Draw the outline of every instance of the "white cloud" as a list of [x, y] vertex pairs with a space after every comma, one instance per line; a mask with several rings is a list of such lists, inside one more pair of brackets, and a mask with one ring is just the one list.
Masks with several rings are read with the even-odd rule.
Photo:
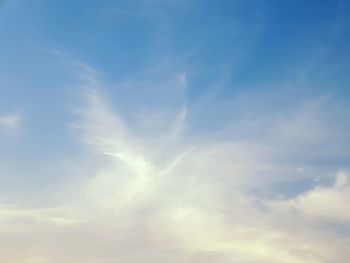
[[21, 115], [17, 113], [12, 113], [10, 114], [0, 115], [0, 131], [2, 131], [8, 134], [16, 134], [18, 131], [19, 130], [22, 119]]
[[339, 171], [336, 176], [336, 179], [333, 185], [329, 186], [318, 186], [304, 193], [303, 193], [292, 199], [283, 201], [274, 201], [269, 204], [274, 208], [286, 212], [297, 212], [304, 216], [310, 217], [314, 220], [320, 221], [325, 220], [332, 222], [338, 223], [342, 222], [346, 223], [350, 222], [350, 206], [349, 202], [350, 198], [350, 192], [349, 175], [343, 171]]

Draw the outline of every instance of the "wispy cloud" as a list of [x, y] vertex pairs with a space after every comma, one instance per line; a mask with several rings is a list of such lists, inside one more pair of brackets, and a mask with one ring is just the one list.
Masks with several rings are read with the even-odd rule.
[[[287, 183], [294, 178], [301, 178], [298, 172], [299, 164], [288, 161], [296, 154], [294, 147], [290, 151], [284, 147], [294, 144], [308, 146], [314, 155], [313, 145], [328, 144], [333, 129], [326, 129], [326, 120], [321, 114], [328, 106], [318, 99], [306, 103], [302, 101], [303, 106], [283, 112], [277, 118], [258, 115], [258, 119], [264, 120], [257, 128], [268, 131], [268, 136], [262, 135], [259, 140], [253, 139], [215, 139], [197, 138], [197, 142], [189, 143], [184, 135], [178, 137], [175, 147], [163, 137], [147, 138], [135, 137], [128, 128], [128, 122], [110, 109], [96, 88], [89, 93], [90, 104], [85, 111], [84, 120], [88, 125], [82, 131], [98, 152], [111, 157], [111, 164], [106, 167], [102, 167], [99, 173], [91, 179], [85, 190], [87, 202], [92, 202], [96, 208], [112, 212], [118, 218], [139, 222], [138, 217], [142, 218], [142, 224], [149, 232], [150, 237], [163, 240], [174, 239], [178, 241], [170, 245], [185, 254], [198, 255], [202, 253], [215, 253], [224, 262], [239, 258], [241, 262], [259, 261], [264, 262], [323, 262], [330, 259], [341, 261], [348, 252], [346, 244], [349, 240], [338, 235], [337, 232], [329, 233], [330, 229], [319, 229], [307, 217], [292, 227], [300, 227], [300, 231], [292, 233], [279, 223], [283, 216], [269, 206], [265, 209], [266, 203], [278, 202], [278, 193], [268, 201], [260, 200], [261, 196], [253, 193], [277, 182]], [[333, 203], [338, 204], [337, 212], [347, 210], [344, 194], [346, 190], [346, 175], [338, 173], [336, 186], [330, 190], [317, 186], [309, 192], [300, 191], [294, 199], [299, 201], [282, 201], [300, 204], [295, 206], [285, 206], [291, 220], [299, 218], [294, 209], [304, 210], [313, 215], [320, 224], [324, 213], [340, 220], [345, 216], [330, 209]], [[184, 125], [184, 112], [179, 107], [180, 115], [168, 120], [175, 123], [175, 128], [163, 131], [170, 134]], [[316, 204], [322, 201], [316, 196], [329, 201], [327, 213]], [[336, 245], [330, 246], [327, 239], [332, 240]], [[181, 79], [179, 85], [188, 85]], [[281, 153], [285, 160], [281, 163]]]
[[[349, 228], [349, 188], [347, 168], [340, 165], [320, 168], [317, 161], [320, 157], [330, 159], [348, 155], [334, 138], [342, 128], [340, 119], [330, 127], [325, 111], [332, 116], [335, 112], [325, 97], [300, 101], [297, 106], [284, 108], [277, 114], [262, 110], [250, 115], [245, 110], [256, 101], [248, 96], [234, 109], [240, 113], [227, 118], [224, 125], [216, 128], [225, 130], [224, 136], [216, 136], [199, 133], [195, 136], [185, 131], [191, 124], [191, 105], [187, 103], [183, 91], [189, 84], [185, 73], [173, 72], [173, 76], [165, 82], [162, 76], [161, 86], [167, 84], [174, 90], [161, 93], [167, 98], [168, 94], [183, 94], [174, 99], [182, 98], [182, 102], [170, 107], [151, 107], [147, 112], [142, 108], [127, 108], [142, 112], [142, 121], [159, 122], [156, 126], [134, 125], [138, 112], [126, 113], [118, 103], [123, 104], [123, 88], [127, 87], [130, 92], [142, 84], [144, 88], [154, 91], [159, 82], [152, 77], [128, 81], [121, 85], [119, 99], [107, 95], [106, 87], [112, 85], [105, 82], [98, 71], [83, 63], [76, 63], [77, 81], [83, 103], [79, 107], [73, 128], [83, 147], [91, 156], [86, 160], [93, 169], [87, 173], [84, 180], [75, 184], [70, 194], [58, 194], [62, 208], [32, 209], [3, 206], [0, 210], [0, 219], [7, 226], [0, 229], [7, 239], [6, 246], [0, 248], [0, 259], [4, 261], [19, 262], [75, 263], [80, 262], [173, 262], [241, 262], [302, 263], [345, 262], [349, 254], [349, 237], [342, 235], [338, 228]], [[274, 186], [277, 184], [288, 188], [294, 181], [307, 182], [310, 178], [318, 180], [306, 190], [302, 188], [289, 195]], [[333, 144], [332, 152], [318, 153], [319, 149]], [[152, 128], [163, 127], [161, 133], [151, 132]], [[260, 101], [270, 102], [270, 98], [261, 95]], [[225, 106], [213, 103], [210, 110]], [[156, 114], [160, 109], [167, 118], [163, 118]], [[25, 245], [17, 240], [28, 241]]]
[[17, 134], [20, 128], [21, 122], [22, 122], [22, 118], [20, 114], [18, 113], [12, 113], [8, 114], [0, 115], [0, 131], [1, 131], [7, 134], [13, 135]]

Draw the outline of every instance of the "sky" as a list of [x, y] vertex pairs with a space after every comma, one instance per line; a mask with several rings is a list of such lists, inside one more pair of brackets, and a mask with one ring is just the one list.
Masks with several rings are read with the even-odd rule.
[[0, 5], [0, 262], [7, 263], [213, 263], [347, 263], [350, 252], [350, 2], [345, 0], [113, 0], [1, 0]]

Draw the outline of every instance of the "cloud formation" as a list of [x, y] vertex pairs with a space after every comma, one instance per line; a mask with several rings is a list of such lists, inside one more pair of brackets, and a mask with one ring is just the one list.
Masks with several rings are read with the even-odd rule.
[[0, 131], [1, 131], [7, 134], [13, 135], [17, 133], [19, 129], [22, 119], [21, 115], [17, 113], [12, 113], [8, 114], [0, 115]]
[[[164, 107], [161, 100], [148, 111], [141, 107], [130, 113], [122, 112], [123, 97], [115, 98], [105, 95], [107, 85], [91, 67], [79, 64], [78, 84], [84, 104], [79, 107], [73, 129], [89, 159], [77, 161], [81, 166], [88, 165], [93, 167], [79, 183], [74, 182], [71, 193], [57, 193], [60, 205], [46, 208], [27, 208], [5, 205], [0, 206], [0, 258], [1, 262], [54, 263], [63, 261], [68, 263], [157, 262], [177, 262], [304, 263], [345, 262], [349, 255], [349, 236], [341, 233], [349, 229], [349, 175], [347, 167], [319, 167], [318, 159], [347, 158], [348, 154], [334, 138], [335, 134], [339, 134], [339, 124], [329, 128], [329, 119], [322, 113], [335, 114], [329, 101], [317, 98], [298, 102], [297, 107], [283, 109], [277, 114], [261, 111], [250, 115], [245, 110], [253, 100], [248, 96], [235, 101], [236, 119], [225, 119], [226, 126], [217, 128], [226, 132], [209, 136], [205, 134], [194, 136], [189, 131], [191, 115], [194, 111], [187, 103], [183, 90], [189, 86], [186, 73], [176, 73], [168, 80], [162, 80], [162, 85], [152, 78], [128, 82], [121, 85], [121, 95], [124, 87], [137, 89], [140, 85], [151, 91], [158, 90], [154, 86], [171, 87], [163, 95], [173, 94], [172, 98], [178, 98], [180, 102], [170, 107]], [[4, 126], [16, 127], [19, 120], [12, 116], [2, 120]], [[325, 153], [317, 151], [332, 144], [332, 151]], [[297, 191], [289, 188], [295, 183], [301, 184]], [[141, 125], [132, 124], [132, 120], [143, 120]], [[213, 110], [226, 105], [211, 105]], [[268, 102], [269, 98], [263, 96], [259, 99]], [[162, 132], [151, 131], [160, 127]], [[72, 183], [77, 175], [72, 174]]]

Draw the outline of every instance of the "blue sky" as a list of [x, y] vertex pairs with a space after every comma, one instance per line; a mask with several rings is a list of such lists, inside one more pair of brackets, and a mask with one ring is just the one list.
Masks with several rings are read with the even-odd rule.
[[177, 262], [304, 263], [345, 262], [350, 255], [350, 206], [350, 112], [349, 101], [350, 35], [349, 2], [344, 0], [293, 1], [223, 0], [84, 0], [2, 0], [0, 4], [0, 262], [53, 263]]

